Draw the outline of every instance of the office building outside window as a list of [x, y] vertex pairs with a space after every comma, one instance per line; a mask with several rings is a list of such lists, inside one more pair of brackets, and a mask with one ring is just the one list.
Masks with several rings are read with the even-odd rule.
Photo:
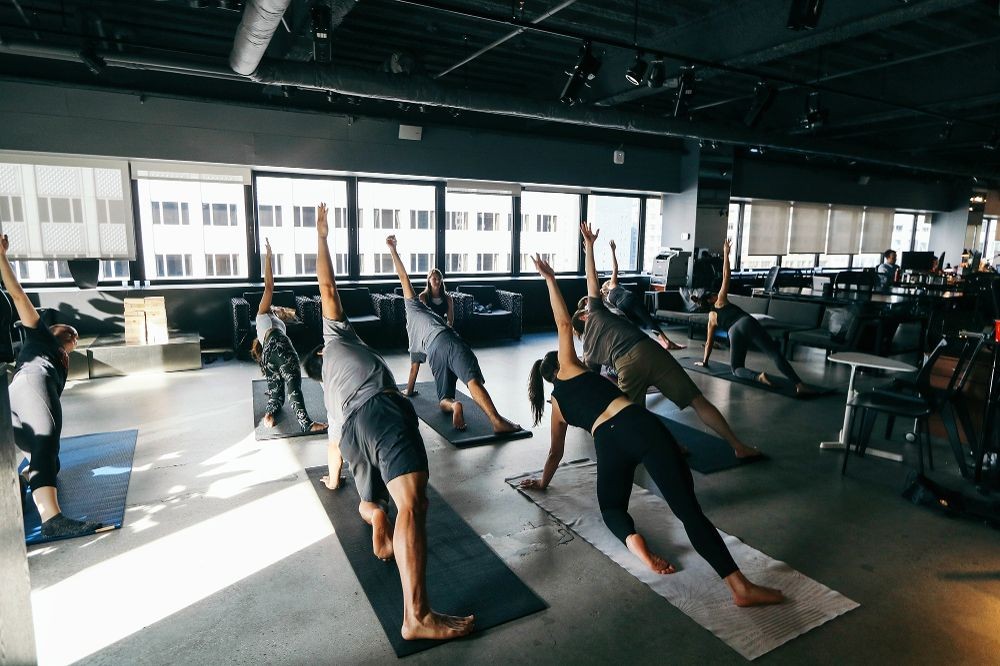
[[609, 241], [615, 240], [617, 248], [616, 253], [620, 270], [625, 271], [637, 270], [638, 262], [638, 240], [640, 201], [638, 197], [595, 195], [589, 195], [588, 200], [588, 220], [594, 229], [600, 229], [598, 241], [595, 247], [595, 261], [599, 272], [611, 270], [611, 259]]
[[526, 264], [523, 257], [537, 253], [547, 256], [554, 270], [558, 272], [576, 272], [579, 265], [578, 256], [580, 209], [580, 198], [579, 194], [529, 191], [522, 191], [521, 198], [522, 223], [521, 246], [522, 255], [521, 268], [522, 272], [535, 273], [534, 264], [529, 259]]
[[[468, 257], [462, 268], [448, 269], [452, 273], [506, 273], [511, 271], [511, 250], [512, 242], [511, 221], [513, 213], [513, 198], [508, 194], [488, 194], [448, 191], [446, 197], [447, 219], [469, 219], [469, 227], [461, 229], [445, 229], [445, 244], [448, 254]], [[527, 251], [530, 247], [524, 246], [522, 238], [522, 247]], [[489, 248], [489, 252], [482, 251]]]
[[[377, 275], [390, 275], [395, 273], [386, 244], [386, 237], [391, 234], [396, 236], [402, 261], [405, 267], [428, 265], [428, 271], [436, 262], [435, 248], [436, 234], [436, 188], [432, 185], [359, 181], [358, 186], [359, 228], [359, 248], [362, 260], [362, 274]], [[410, 269], [417, 273], [426, 273], [426, 270]], [[420, 259], [410, 260], [411, 256], [424, 257]]]

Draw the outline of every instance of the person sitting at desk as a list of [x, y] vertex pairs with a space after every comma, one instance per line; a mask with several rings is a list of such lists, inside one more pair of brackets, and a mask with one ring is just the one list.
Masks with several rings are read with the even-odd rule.
[[888, 249], [883, 253], [883, 261], [876, 269], [876, 278], [875, 289], [881, 292], [888, 292], [894, 284], [898, 281], [899, 275], [899, 268], [896, 264], [897, 255], [894, 250]]

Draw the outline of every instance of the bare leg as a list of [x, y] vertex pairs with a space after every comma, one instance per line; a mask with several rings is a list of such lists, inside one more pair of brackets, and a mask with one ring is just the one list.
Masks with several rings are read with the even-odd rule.
[[359, 505], [359, 512], [363, 520], [373, 528], [373, 552], [375, 556], [383, 561], [387, 561], [393, 557], [393, 528], [386, 512], [382, 506], [374, 502], [362, 501]]
[[458, 617], [436, 613], [430, 608], [425, 587], [426, 539], [425, 523], [427, 507], [425, 492], [428, 476], [427, 472], [413, 472], [395, 478], [388, 482], [387, 487], [398, 509], [397, 520], [393, 535], [393, 546], [403, 590], [404, 609], [401, 633], [405, 640], [424, 639], [448, 639], [463, 636], [471, 632], [474, 625], [474, 616]]
[[675, 572], [675, 568], [668, 561], [649, 550], [643, 537], [639, 533], [634, 533], [626, 538], [625, 543], [629, 550], [645, 564], [655, 573], [662, 574], [671, 574]]
[[519, 425], [515, 424], [504, 418], [499, 414], [490, 396], [482, 384], [477, 380], [471, 380], [467, 385], [474, 401], [486, 414], [492, 425], [495, 433], [502, 433], [513, 432], [521, 429]]
[[696, 412], [700, 420], [724, 439], [725, 439], [734, 451], [737, 457], [751, 457], [761, 455], [759, 450], [744, 443], [736, 436], [726, 420], [716, 407], [703, 396], [699, 395], [691, 402], [691, 406]]
[[467, 426], [464, 416], [464, 408], [461, 402], [453, 399], [444, 398], [440, 402], [441, 411], [452, 414], [453, 426], [456, 430], [464, 431]]
[[738, 606], [743, 607], [778, 604], [784, 600], [784, 595], [778, 590], [757, 585], [749, 581], [739, 570], [724, 578], [731, 591], [734, 603]]
[[31, 494], [36, 506], [42, 521], [44, 522], [62, 512], [57, 497], [57, 489], [53, 486], [45, 486], [33, 489]]

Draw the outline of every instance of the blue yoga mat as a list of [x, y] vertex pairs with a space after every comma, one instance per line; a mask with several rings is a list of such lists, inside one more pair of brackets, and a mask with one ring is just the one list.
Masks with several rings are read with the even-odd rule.
[[[125, 430], [63, 438], [60, 443], [60, 457], [61, 468], [57, 478], [59, 503], [64, 514], [74, 519], [100, 522], [106, 527], [121, 528], [124, 518], [126, 497], [129, 483], [138, 430]], [[26, 543], [30, 545], [57, 540], [42, 537], [40, 517], [29, 492], [23, 506]]]
[[764, 454], [750, 458], [737, 458], [728, 444], [720, 438], [687, 425], [683, 424], [661, 415], [654, 413], [666, 426], [680, 444], [688, 450], [687, 462], [690, 468], [703, 474], [710, 474], [721, 471], [769, 460]]

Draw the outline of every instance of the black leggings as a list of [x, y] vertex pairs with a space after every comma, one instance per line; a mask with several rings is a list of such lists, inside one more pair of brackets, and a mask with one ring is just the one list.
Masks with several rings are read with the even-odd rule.
[[748, 350], [751, 345], [766, 354], [777, 367], [779, 371], [796, 384], [801, 383], [801, 379], [783, 355], [777, 342], [771, 337], [760, 323], [753, 316], [744, 316], [730, 327], [728, 333], [730, 345], [730, 361], [733, 374], [744, 379], [755, 379], [761, 373], [745, 368], [745, 361]]
[[655, 332], [660, 336], [664, 335], [662, 328], [660, 326], [634, 294], [628, 293], [620, 298], [616, 307], [622, 311], [629, 319], [638, 325], [642, 325]]
[[9, 389], [14, 440], [19, 449], [30, 455], [28, 482], [32, 489], [57, 485], [56, 479], [60, 468], [59, 456], [62, 415], [60, 397], [53, 380], [43, 372], [22, 372], [16, 374]]
[[602, 516], [609, 529], [623, 542], [636, 531], [634, 521], [627, 511], [636, 467], [642, 463], [666, 500], [672, 512], [681, 521], [694, 548], [713, 568], [722, 579], [738, 569], [719, 533], [702, 511], [695, 496], [691, 472], [675, 439], [658, 418], [642, 407], [630, 405], [600, 425], [594, 435], [597, 458], [597, 496]]
[[276, 416], [281, 409], [286, 396], [303, 431], [307, 430], [313, 425], [305, 407], [301, 387], [301, 373], [298, 357], [291, 342], [286, 335], [277, 330], [272, 330], [267, 336], [262, 355], [261, 366], [266, 378], [268, 386], [267, 393], [268, 397], [265, 412]]

